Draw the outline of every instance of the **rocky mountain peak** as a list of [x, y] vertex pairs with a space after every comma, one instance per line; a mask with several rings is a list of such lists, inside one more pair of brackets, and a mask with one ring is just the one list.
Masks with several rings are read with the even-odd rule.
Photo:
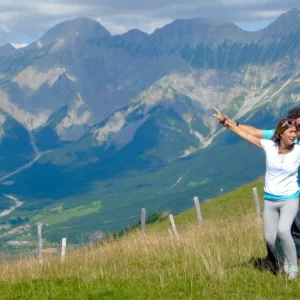
[[178, 19], [171, 23], [161, 28], [156, 30], [152, 35], [153, 39], [160, 40], [167, 45], [175, 45], [179, 43], [182, 44], [182, 43], [196, 45], [200, 43], [216, 45], [217, 44], [222, 43], [226, 40], [243, 41], [253, 40], [255, 35], [254, 33], [247, 32], [243, 30], [234, 24], [230, 22], [223, 21], [217, 20], [212, 20], [204, 18], [195, 18], [193, 19]]
[[300, 17], [300, 10], [296, 8], [294, 8], [285, 13], [280, 16], [279, 18], [297, 18], [299, 21]]
[[45, 34], [39, 41], [42, 45], [49, 44], [56, 41], [64, 39], [64, 40], [76, 37], [78, 36], [83, 39], [97, 39], [108, 38], [112, 35], [98, 22], [88, 18], [82, 17], [84, 18], [78, 18], [71, 20], [65, 21], [55, 26], [45, 33]]
[[16, 53], [17, 50], [9, 43], [5, 44], [0, 46], [0, 55], [4, 55], [4, 56], [8, 55], [12, 55]]
[[273, 37], [278, 37], [289, 34], [290, 32], [294, 32], [300, 30], [300, 11], [296, 8], [294, 8], [289, 11], [281, 15], [273, 22], [267, 27], [261, 31], [264, 37], [265, 36]]
[[115, 35], [113, 38], [114, 41], [123, 41], [127, 43], [130, 43], [134, 45], [141, 43], [143, 43], [149, 36], [148, 34], [140, 30], [136, 29], [132, 29], [127, 32], [123, 34], [119, 35]]

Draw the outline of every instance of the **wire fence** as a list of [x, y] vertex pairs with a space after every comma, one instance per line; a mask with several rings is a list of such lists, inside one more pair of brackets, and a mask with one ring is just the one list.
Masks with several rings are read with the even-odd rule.
[[[104, 236], [100, 240], [86, 243], [71, 244], [67, 244], [67, 239], [62, 237], [61, 243], [57, 244], [44, 248], [42, 237], [42, 223], [37, 223], [38, 227], [38, 241], [32, 242], [29, 245], [20, 243], [18, 247], [13, 247], [12, 244], [7, 247], [9, 248], [0, 249], [0, 265], [14, 260], [23, 260], [27, 258], [33, 258], [39, 260], [42, 264], [44, 255], [50, 255], [53, 257], [60, 257], [62, 261], [65, 259], [67, 253], [69, 254], [73, 252], [78, 251], [84, 250], [89, 247], [98, 246], [101, 241], [107, 239], [115, 239], [111, 236], [108, 237]], [[168, 230], [170, 236], [180, 241], [180, 235], [177, 230], [175, 222], [172, 213], [169, 217], [171, 227]], [[196, 215], [199, 227], [203, 227], [203, 222], [198, 197], [193, 197], [194, 202], [196, 211]], [[255, 186], [253, 189], [253, 196], [255, 205], [255, 209], [258, 219], [262, 219], [261, 218], [260, 202], [258, 196], [257, 189]], [[146, 231], [146, 209], [142, 207], [141, 212], [141, 222], [140, 226], [142, 234], [145, 235]], [[116, 238], [120, 239], [124, 238], [124, 235]]]
[[65, 244], [65, 248], [64, 252], [62, 246], [52, 247], [43, 248], [41, 253], [38, 246], [38, 241], [35, 246], [33, 245], [29, 247], [25, 247], [23, 246], [19, 248], [9, 249], [0, 249], [0, 265], [12, 261], [19, 260], [23, 260], [27, 258], [33, 258], [38, 260], [42, 253], [42, 256], [49, 255], [53, 257], [59, 257], [66, 256], [66, 253], [71, 253], [76, 251], [80, 251], [88, 247], [92, 247], [96, 245], [95, 242], [80, 244], [68, 244], [70, 245]]

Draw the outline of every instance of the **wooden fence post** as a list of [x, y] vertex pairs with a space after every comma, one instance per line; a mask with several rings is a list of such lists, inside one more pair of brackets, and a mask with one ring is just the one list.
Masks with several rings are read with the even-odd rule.
[[39, 263], [43, 263], [43, 248], [42, 231], [42, 227], [43, 223], [42, 222], [38, 222], [36, 223], [38, 227], [38, 253]]
[[202, 219], [200, 207], [199, 200], [197, 196], [196, 196], [193, 198], [196, 210], [197, 218], [199, 225], [200, 228], [203, 224], [203, 220]]
[[168, 232], [171, 237], [174, 238], [174, 233], [173, 235], [172, 229], [168, 228]]
[[143, 234], [145, 234], [146, 222], [146, 210], [147, 209], [143, 208], [141, 210], [141, 230]]
[[256, 207], [256, 215], [259, 216], [260, 216], [261, 211], [260, 210], [260, 206], [258, 194], [257, 189], [255, 186], [253, 189], [253, 195]]
[[65, 259], [66, 253], [66, 249], [67, 245], [66, 242], [67, 239], [66, 238], [62, 238], [62, 242], [61, 255], [61, 261], [64, 261]]
[[180, 240], [180, 238], [176, 228], [175, 222], [172, 214], [170, 214], [169, 217], [171, 224], [173, 232], [177, 240]]

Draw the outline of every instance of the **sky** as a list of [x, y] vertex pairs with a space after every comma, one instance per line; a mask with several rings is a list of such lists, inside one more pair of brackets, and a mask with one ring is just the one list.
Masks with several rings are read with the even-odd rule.
[[63, 21], [73, 19], [79, 17], [87, 17], [95, 20], [102, 24], [111, 34], [120, 34], [126, 32], [131, 29], [136, 28], [148, 33], [152, 33], [156, 28], [160, 28], [176, 19], [181, 18], [187, 19], [197, 17], [203, 17], [218, 20], [230, 21], [245, 30], [250, 31], [258, 30], [265, 27], [283, 13], [293, 8], [300, 8], [300, 0], [184, 0], [186, 1], [178, 0], [54, 0], [50, 1], [44, 0], [0, 0], [0, 45], [7, 43], [11, 43], [16, 47], [24, 46], [37, 40], [48, 30], [55, 25]]

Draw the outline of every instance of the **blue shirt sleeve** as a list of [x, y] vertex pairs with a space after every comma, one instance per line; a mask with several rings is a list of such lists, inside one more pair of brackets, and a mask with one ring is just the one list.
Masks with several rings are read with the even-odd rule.
[[275, 132], [275, 130], [263, 130], [263, 135], [265, 140], [266, 139], [268, 140], [272, 138]]

